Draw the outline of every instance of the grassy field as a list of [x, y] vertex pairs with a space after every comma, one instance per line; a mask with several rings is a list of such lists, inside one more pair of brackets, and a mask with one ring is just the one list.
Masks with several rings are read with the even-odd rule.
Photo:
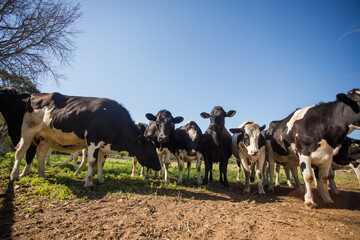
[[[73, 161], [62, 167], [56, 166], [66, 160], [68, 156], [52, 154], [51, 159], [52, 167], [46, 167], [46, 178], [39, 178], [37, 171], [37, 162], [35, 158], [33, 165], [33, 171], [30, 175], [23, 177], [18, 181], [14, 181], [15, 188], [22, 189], [16, 200], [20, 202], [33, 201], [38, 201], [40, 202], [44, 200], [56, 202], [69, 199], [91, 199], [96, 198], [100, 195], [128, 194], [132, 193], [150, 195], [148, 194], [176, 196], [180, 190], [183, 195], [187, 193], [186, 188], [191, 187], [205, 190], [209, 186], [198, 186], [196, 182], [196, 175], [195, 162], [192, 164], [190, 181], [186, 181], [187, 170], [186, 163], [183, 173], [183, 183], [181, 186], [177, 185], [178, 167], [176, 162], [172, 162], [169, 170], [170, 178], [170, 184], [165, 184], [162, 176], [156, 179], [150, 178], [150, 181], [144, 181], [139, 175], [141, 166], [137, 164], [137, 176], [133, 178], [130, 177], [132, 169], [132, 164], [131, 160], [112, 159], [112, 158], [107, 159], [104, 168], [104, 175], [105, 184], [99, 184], [98, 180], [94, 176], [94, 187], [93, 191], [87, 191], [83, 188], [87, 167], [79, 175], [75, 175]], [[14, 153], [9, 153], [4, 156], [0, 156], [0, 163], [1, 195], [5, 192], [7, 187], [4, 183], [8, 181], [14, 160]], [[237, 170], [234, 159], [230, 159], [228, 167], [228, 180], [231, 184], [236, 182]], [[342, 173], [336, 176], [336, 183], [341, 186], [341, 181], [356, 181], [352, 173]], [[213, 170], [214, 182], [218, 181], [219, 175], [218, 164], [214, 164]], [[280, 174], [280, 183], [286, 186], [286, 179], [283, 169]], [[202, 168], [201, 175], [203, 178], [204, 172], [204, 165], [202, 162]], [[21, 166], [24, 166], [25, 162], [24, 160]], [[243, 183], [243, 174], [241, 174], [242, 180]]]

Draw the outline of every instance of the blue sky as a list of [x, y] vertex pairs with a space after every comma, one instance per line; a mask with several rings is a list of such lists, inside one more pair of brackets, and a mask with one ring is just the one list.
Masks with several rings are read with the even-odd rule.
[[[236, 1], [203, 1], [199, 0], [171, 1], [156, 0], [102, 1], [84, 0], [80, 2], [84, 15], [77, 26], [82, 32], [75, 41], [77, 48], [72, 66], [63, 67], [61, 71], [68, 78], [57, 85], [52, 82], [44, 82], [40, 88], [44, 92], [58, 92], [68, 95], [104, 97], [116, 100], [127, 108], [135, 122], [148, 122], [144, 115], [149, 112], [155, 114], [163, 108], [172, 112], [173, 116], [183, 116], [186, 122], [191, 119], [195, 120], [204, 132], [210, 121], [199, 116], [201, 112], [210, 112], [213, 107], [218, 105], [223, 106], [225, 110], [237, 110], [236, 116], [226, 119], [226, 128], [236, 127], [246, 120], [252, 120], [268, 126], [271, 121], [285, 118], [295, 109], [323, 102], [334, 101], [337, 93], [345, 93], [355, 87], [360, 88], [360, 32], [351, 32], [355, 29], [360, 29], [360, 1], [341, 0], [291, 1], [240, 0]], [[359, 130], [352, 137], [360, 138]]]

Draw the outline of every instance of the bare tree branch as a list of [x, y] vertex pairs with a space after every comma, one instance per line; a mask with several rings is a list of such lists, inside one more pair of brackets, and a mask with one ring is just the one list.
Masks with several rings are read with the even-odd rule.
[[78, 21], [82, 14], [80, 11], [80, 5], [62, 0], [0, 0], [0, 69], [10, 73], [27, 77], [33, 82], [38, 84], [40, 77], [52, 77], [57, 83], [61, 75], [57, 72], [60, 65], [72, 63], [75, 48], [73, 40], [79, 32], [72, 26]]

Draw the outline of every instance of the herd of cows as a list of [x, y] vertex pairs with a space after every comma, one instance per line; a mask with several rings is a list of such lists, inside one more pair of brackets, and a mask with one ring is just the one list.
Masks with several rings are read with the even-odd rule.
[[[161, 110], [155, 115], [150, 113], [146, 114], [149, 124], [135, 124], [126, 109], [115, 101], [101, 98], [67, 96], [57, 93], [22, 94], [13, 88], [0, 87], [0, 110], [8, 125], [8, 132], [16, 149], [14, 166], [10, 176], [11, 180], [19, 180], [19, 169], [21, 161], [26, 153], [26, 164], [21, 175], [30, 174], [33, 157], [37, 155], [39, 176], [45, 177], [45, 157], [51, 149], [62, 152], [73, 153], [83, 150], [88, 169], [85, 179], [85, 187], [92, 187], [93, 174], [97, 166], [97, 177], [100, 183], [104, 182], [102, 174], [106, 156], [121, 151], [127, 151], [133, 157], [134, 168], [131, 176], [135, 176], [135, 166], [137, 162], [147, 169], [145, 178], [149, 178], [150, 169], [155, 170], [155, 177], [164, 165], [164, 182], [169, 182], [168, 168], [170, 164], [170, 155], [174, 154], [178, 160], [179, 168], [178, 182], [182, 183], [182, 171], [186, 161], [189, 172], [191, 161], [196, 160], [197, 182], [204, 185], [213, 180], [212, 169], [214, 162], [219, 162], [220, 182], [226, 187], [228, 186], [227, 173], [228, 160], [232, 154], [236, 157], [239, 173], [242, 165], [245, 176], [245, 194], [250, 191], [250, 181], [255, 175], [258, 181], [258, 194], [264, 194], [264, 180], [268, 185], [268, 191], [275, 191], [273, 182], [275, 163], [283, 165], [286, 170], [292, 173], [297, 185], [301, 186], [298, 177], [297, 167], [300, 167], [305, 184], [305, 205], [315, 206], [311, 189], [314, 171], [318, 190], [324, 202], [328, 204], [333, 203], [326, 185], [329, 179], [332, 191], [337, 192], [333, 177], [333, 170], [345, 165], [351, 166], [359, 174], [360, 141], [345, 137], [356, 129], [360, 129], [360, 89], [354, 89], [345, 94], [337, 94], [335, 101], [307, 107], [295, 111], [283, 120], [270, 122], [268, 130], [253, 121], [246, 121], [238, 127], [227, 130], [225, 126], [225, 117], [234, 117], [236, 110], [225, 111], [221, 106], [214, 107], [210, 113], [202, 112], [200, 117], [211, 120], [209, 126], [204, 133], [193, 120], [178, 128], [174, 126], [184, 121], [182, 116], [173, 117], [169, 111]], [[205, 176], [201, 180], [200, 173], [202, 158], [205, 164]], [[268, 172], [271, 180], [266, 177]]]

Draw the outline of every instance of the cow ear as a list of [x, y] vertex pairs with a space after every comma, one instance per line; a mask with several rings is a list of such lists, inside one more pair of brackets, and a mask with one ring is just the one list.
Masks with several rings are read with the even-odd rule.
[[235, 110], [231, 110], [226, 113], [226, 117], [233, 117], [235, 115], [236, 111]]
[[234, 134], [238, 134], [243, 132], [243, 129], [241, 128], [233, 128], [228, 130], [230, 131], [230, 132]]
[[262, 131], [266, 128], [266, 124], [264, 124], [261, 128], [260, 126], [260, 131]]
[[206, 113], [207, 112], [202, 112], [200, 115], [201, 117], [205, 119], [210, 117], [210, 114]]
[[145, 115], [148, 120], [152, 121], [156, 121], [156, 117], [152, 114], [150, 113], [148, 113]]
[[172, 119], [174, 120], [172, 122], [175, 124], [181, 123], [184, 119], [183, 117], [179, 116]]
[[360, 111], [359, 107], [357, 102], [351, 99], [346, 95], [342, 93], [341, 94], [337, 94], [337, 96], [336, 97], [339, 102], [342, 102], [351, 107], [355, 113], [359, 113]]

